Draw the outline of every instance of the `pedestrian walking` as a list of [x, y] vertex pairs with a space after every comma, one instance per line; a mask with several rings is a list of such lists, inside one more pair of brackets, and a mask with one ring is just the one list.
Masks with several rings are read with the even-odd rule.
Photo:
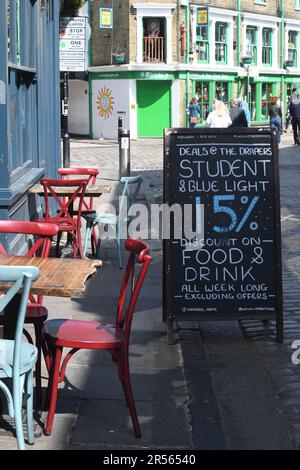
[[191, 100], [189, 105], [187, 109], [187, 113], [189, 117], [189, 127], [191, 128], [195, 128], [199, 120], [200, 108], [199, 104], [198, 103], [198, 97], [194, 96]]
[[300, 131], [300, 104], [299, 95], [297, 91], [294, 91], [292, 95], [291, 104], [290, 102], [289, 109], [292, 120], [292, 124], [294, 139], [294, 144], [296, 144], [300, 145], [299, 135]]
[[248, 124], [244, 110], [240, 108], [240, 102], [241, 101], [236, 98], [230, 100], [230, 111], [229, 113], [232, 124], [228, 127], [248, 127]]
[[232, 123], [231, 118], [230, 118], [228, 109], [222, 101], [216, 100], [215, 103], [215, 110], [211, 111], [208, 116], [206, 120], [206, 124], [208, 127], [215, 128], [224, 128], [229, 127]]
[[282, 114], [281, 107], [277, 104], [278, 100], [278, 96], [273, 96], [271, 99], [268, 111], [269, 112], [270, 122], [270, 127], [273, 128], [277, 128], [278, 132], [278, 143], [281, 143], [281, 139], [282, 119]]
[[287, 133], [289, 129], [289, 127], [292, 122], [292, 118], [290, 110], [290, 105], [292, 101], [292, 97], [290, 95], [288, 98], [287, 104], [287, 108], [285, 118], [285, 127], [284, 132]]
[[240, 104], [240, 108], [243, 109], [244, 112], [246, 117], [247, 122], [247, 126], [250, 127], [251, 117], [249, 108], [247, 100], [239, 99]]

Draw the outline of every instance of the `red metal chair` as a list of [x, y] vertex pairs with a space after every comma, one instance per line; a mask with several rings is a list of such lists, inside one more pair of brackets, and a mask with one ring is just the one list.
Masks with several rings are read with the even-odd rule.
[[[122, 281], [118, 301], [118, 305], [115, 324], [108, 324], [88, 321], [68, 320], [59, 319], [47, 321], [44, 325], [44, 333], [48, 351], [46, 358], [46, 363], [50, 372], [46, 404], [49, 408], [48, 416], [45, 431], [46, 436], [51, 434], [56, 406], [58, 388], [58, 384], [64, 380], [67, 364], [74, 353], [81, 349], [108, 350], [112, 355], [113, 361], [117, 364], [118, 374], [131, 415], [135, 436], [140, 437], [141, 433], [132, 392], [129, 368], [129, 360], [128, 355], [130, 334], [133, 315], [137, 299], [149, 266], [151, 259], [148, 246], [140, 240], [128, 239], [125, 243], [125, 247], [130, 253], [126, 269]], [[135, 279], [134, 274], [136, 261], [142, 265], [139, 274]], [[63, 348], [71, 348], [61, 363]], [[127, 288], [130, 289], [131, 294], [126, 307], [125, 306]]]
[[[56, 250], [56, 256], [59, 256], [59, 246], [62, 232], [68, 232], [72, 239], [73, 245], [73, 257], [76, 258], [79, 250], [80, 257], [84, 258], [82, 246], [81, 233], [81, 214], [84, 197], [88, 180], [86, 179], [71, 180], [51, 179], [42, 179], [41, 182], [44, 188], [45, 206], [45, 217], [37, 220], [39, 222], [54, 223], [58, 226], [58, 230]], [[73, 188], [73, 191], [68, 198], [60, 198], [56, 191], [63, 187]], [[50, 203], [49, 198], [51, 195], [58, 205], [58, 210], [55, 216], [51, 216], [50, 209]], [[73, 215], [73, 204], [78, 197], [77, 219]]]
[[[58, 173], [61, 177], [62, 180], [68, 180], [75, 176], [85, 176], [88, 184], [95, 185], [96, 183], [96, 179], [99, 173], [99, 170], [95, 168], [82, 168], [75, 167], [71, 168], [59, 168]], [[93, 197], [89, 197], [84, 199], [81, 212], [81, 216], [95, 212], [93, 208]], [[76, 213], [74, 210], [74, 214]]]
[[[96, 184], [96, 179], [100, 171], [96, 168], [82, 167], [81, 168], [77, 167], [73, 167], [71, 168], [59, 168], [57, 172], [61, 175], [61, 179], [66, 180], [71, 179], [75, 176], [85, 176], [89, 184], [94, 185]], [[84, 198], [82, 207], [81, 214], [84, 217], [91, 214], [95, 214], [94, 205], [94, 198], [92, 197]], [[93, 227], [92, 234], [92, 254], [96, 253], [95, 252], [95, 247], [97, 244], [97, 237], [95, 233], [95, 229]], [[78, 212], [74, 209], [73, 213], [75, 216]]]
[[[58, 227], [54, 224], [49, 224], [25, 221], [0, 220], [0, 233], [4, 234], [17, 234], [30, 235], [28, 252], [24, 256], [34, 257], [34, 256], [46, 258], [49, 256], [52, 237], [58, 233]], [[43, 296], [37, 296], [29, 295], [29, 301], [26, 313], [25, 323], [34, 325], [35, 339], [35, 344], [38, 350], [38, 356], [36, 364], [35, 375], [37, 403], [41, 404], [42, 400], [41, 377], [41, 361], [42, 335], [43, 325], [46, 320], [48, 315], [48, 311], [43, 305]], [[24, 329], [24, 333], [29, 342], [33, 345], [33, 340], [28, 332]], [[0, 253], [6, 255], [8, 254], [0, 243]], [[3, 325], [3, 311], [0, 314], [0, 324]]]

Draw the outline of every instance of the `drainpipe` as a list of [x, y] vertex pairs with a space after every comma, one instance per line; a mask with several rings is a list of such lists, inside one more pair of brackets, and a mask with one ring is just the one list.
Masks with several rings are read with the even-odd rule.
[[237, 48], [237, 65], [240, 66], [241, 60], [241, 0], [237, 0], [237, 14], [238, 12], [237, 19], [237, 32], [236, 36]]
[[[189, 103], [189, 70], [188, 72], [189, 64], [189, 60], [190, 40], [190, 20], [189, 22], [190, 17], [190, 13], [189, 0], [187, 0], [186, 5], [186, 13], [185, 17], [186, 29], [186, 55], [185, 57], [187, 66], [186, 75], [186, 108], [188, 107]], [[188, 116], [186, 113], [186, 126], [188, 126]]]

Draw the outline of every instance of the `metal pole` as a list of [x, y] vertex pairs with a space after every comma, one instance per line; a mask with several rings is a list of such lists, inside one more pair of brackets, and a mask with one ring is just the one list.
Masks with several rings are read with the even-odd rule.
[[119, 179], [120, 179], [125, 176], [130, 176], [130, 131], [126, 129], [120, 129], [119, 136]]
[[63, 167], [70, 167], [70, 138], [68, 132], [68, 121], [69, 103], [68, 96], [69, 92], [68, 85], [68, 72], [64, 72], [63, 94], [62, 107], [62, 116], [63, 138]]
[[250, 107], [250, 101], [251, 97], [250, 94], [250, 87], [249, 70], [249, 64], [247, 67], [247, 102], [249, 109]]
[[120, 135], [123, 125], [122, 120], [122, 116], [118, 116], [118, 143], [120, 140]]

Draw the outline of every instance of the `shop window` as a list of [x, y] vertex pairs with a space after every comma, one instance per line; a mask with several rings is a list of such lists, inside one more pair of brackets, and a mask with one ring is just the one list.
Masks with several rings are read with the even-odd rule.
[[270, 28], [263, 28], [262, 31], [262, 63], [265, 65], [272, 65], [272, 29]]
[[288, 34], [288, 60], [293, 61], [293, 66], [297, 67], [297, 32], [295, 31], [289, 31]]
[[222, 101], [226, 104], [228, 104], [228, 83], [226, 82], [216, 82], [215, 94], [215, 98], [218, 100]]
[[256, 27], [248, 26], [246, 29], [246, 56], [252, 58], [252, 65], [256, 65], [257, 63], [257, 29]]
[[225, 23], [216, 22], [215, 31], [215, 59], [217, 63], [227, 63], [227, 24]]
[[300, 0], [295, 0], [295, 9], [300, 9]]
[[8, 24], [7, 31], [8, 59], [8, 65], [9, 86], [8, 90], [10, 141], [13, 168], [21, 168], [32, 160], [32, 156], [37, 147], [37, 120], [34, 106], [37, 98], [37, 91], [36, 80], [37, 72], [36, 68], [37, 56], [36, 50], [37, 46], [37, 29], [35, 9], [35, 3], [30, 0], [7, 1], [6, 10]]
[[204, 26], [197, 26], [196, 31], [196, 47], [198, 58], [198, 62], [207, 63], [208, 63], [209, 59], [209, 50], [208, 31], [208, 27]]
[[268, 120], [269, 118], [268, 113], [268, 109], [271, 97], [272, 97], [272, 83], [262, 83], [262, 91], [261, 110], [261, 116], [262, 120]]
[[211, 104], [209, 98], [209, 83], [207, 82], [196, 82], [196, 89], [195, 93], [198, 97], [198, 101], [200, 108], [201, 121], [202, 120], [206, 120], [206, 119], [208, 115], [211, 110]]

